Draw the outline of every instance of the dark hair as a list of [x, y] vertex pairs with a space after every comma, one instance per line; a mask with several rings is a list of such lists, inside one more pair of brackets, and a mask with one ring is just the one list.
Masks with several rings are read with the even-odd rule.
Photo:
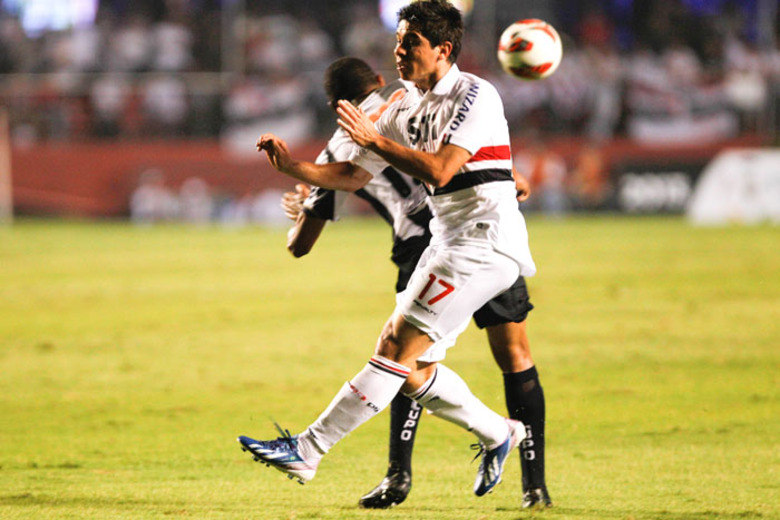
[[460, 11], [447, 0], [417, 0], [398, 11], [398, 21], [406, 20], [411, 28], [418, 31], [429, 41], [432, 46], [436, 46], [448, 41], [452, 43], [452, 50], [449, 59], [449, 63], [454, 63], [458, 57], [464, 32], [463, 20]]
[[331, 63], [326, 70], [324, 78], [324, 88], [330, 104], [335, 110], [338, 100], [355, 100], [379, 85], [376, 72], [363, 60], [352, 57], [342, 57]]

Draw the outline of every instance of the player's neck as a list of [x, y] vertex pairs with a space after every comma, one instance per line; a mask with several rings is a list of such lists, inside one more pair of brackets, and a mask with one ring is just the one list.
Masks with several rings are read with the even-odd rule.
[[353, 105], [357, 106], [365, 100], [366, 98], [383, 86], [378, 84], [373, 86], [365, 92], [359, 96], [352, 100]]
[[444, 61], [436, 67], [434, 72], [419, 82], [415, 82], [415, 86], [424, 92], [431, 90], [436, 84], [440, 80], [448, 73], [452, 66], [448, 61]]

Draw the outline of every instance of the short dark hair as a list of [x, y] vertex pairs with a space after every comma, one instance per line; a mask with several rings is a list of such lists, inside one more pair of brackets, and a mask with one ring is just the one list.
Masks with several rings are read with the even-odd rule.
[[356, 99], [377, 87], [379, 83], [376, 72], [363, 60], [352, 57], [342, 57], [331, 63], [326, 70], [324, 77], [324, 88], [330, 104], [335, 110], [338, 100], [347, 100], [351, 101]]
[[448, 41], [452, 44], [452, 50], [449, 59], [450, 63], [454, 63], [460, 53], [464, 31], [463, 19], [459, 10], [446, 0], [417, 0], [398, 11], [398, 21], [406, 20], [412, 29], [419, 31], [434, 47]]

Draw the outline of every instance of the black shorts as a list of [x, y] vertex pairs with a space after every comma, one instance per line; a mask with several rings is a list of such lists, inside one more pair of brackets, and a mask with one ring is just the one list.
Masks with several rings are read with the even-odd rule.
[[415, 236], [402, 241], [396, 240], [393, 249], [391, 260], [395, 263], [398, 268], [398, 276], [396, 284], [396, 293], [400, 292], [405, 289], [411, 276], [414, 271], [421, 256], [429, 244], [431, 237], [430, 233], [426, 231], [426, 233], [420, 236]]
[[492, 326], [512, 322], [521, 322], [525, 320], [528, 314], [533, 308], [529, 296], [524, 278], [521, 275], [514, 284], [508, 289], [488, 302], [475, 312], [473, 316], [476, 325], [481, 329]]

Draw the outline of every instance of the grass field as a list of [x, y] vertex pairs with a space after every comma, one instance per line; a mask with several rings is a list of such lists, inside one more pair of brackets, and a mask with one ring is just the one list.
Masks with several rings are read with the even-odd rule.
[[[534, 515], [519, 510], [519, 463], [512, 459], [502, 484], [488, 497], [476, 498], [470, 493], [477, 464], [470, 464], [472, 436], [436, 418], [423, 418], [418, 436], [413, 493], [405, 503], [390, 511], [362, 511], [356, 500], [382, 477], [386, 462], [387, 412], [342, 441], [321, 464], [317, 479], [302, 487], [240, 453], [236, 435], [273, 436], [272, 418], [296, 433], [314, 419], [342, 384], [364, 365], [382, 323], [393, 307], [394, 270], [389, 261], [389, 230], [379, 221], [349, 221], [332, 226], [311, 256], [296, 261], [283, 249], [285, 230], [199, 228], [172, 226], [136, 228], [129, 225], [24, 221], [0, 231], [0, 519], [98, 518], [105, 519], [195, 518], [210, 519], [516, 519], [520, 518], [668, 520], [780, 518], [780, 227], [695, 229], [676, 219], [530, 219], [531, 246], [540, 269], [529, 285], [536, 307], [528, 328], [548, 403], [548, 482], [556, 507]], [[481, 332], [471, 326], [448, 356], [448, 364], [463, 375], [477, 395], [497, 410], [504, 410], [502, 384]]]

